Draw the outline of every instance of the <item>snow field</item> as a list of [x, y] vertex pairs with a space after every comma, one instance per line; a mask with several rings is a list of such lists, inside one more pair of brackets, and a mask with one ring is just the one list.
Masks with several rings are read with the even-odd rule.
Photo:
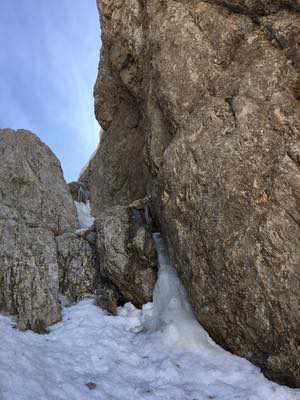
[[[63, 307], [63, 321], [52, 327], [47, 335], [39, 335], [30, 331], [21, 332], [13, 328], [13, 319], [0, 314], [0, 400], [300, 400], [300, 390], [293, 390], [276, 384], [267, 380], [258, 369], [246, 360], [230, 354], [214, 343], [195, 318], [185, 292], [169, 259], [166, 247], [159, 233], [154, 235], [160, 265], [157, 283], [154, 292], [154, 302], [145, 305], [142, 310], [138, 310], [130, 303], [121, 308], [117, 317], [110, 316], [94, 305], [94, 299], [88, 299], [70, 307]], [[81, 228], [87, 228], [93, 224], [89, 204], [76, 203]]]
[[[29, 331], [24, 333], [12, 328], [12, 319], [0, 315], [0, 400], [155, 400], [300, 400], [300, 391], [280, 386], [267, 380], [258, 369], [245, 360], [223, 351], [213, 354], [207, 350], [207, 345], [189, 348], [185, 345], [175, 344], [172, 328], [165, 326], [153, 332], [144, 331], [136, 333], [141, 324], [142, 312], [130, 304], [124, 306], [117, 317], [107, 315], [93, 304], [93, 300], [89, 299], [63, 310], [63, 321], [52, 327], [48, 335], [39, 335]], [[148, 304], [144, 308], [144, 313], [153, 313], [153, 306]], [[96, 383], [96, 388], [92, 391], [85, 385], [89, 383]]]

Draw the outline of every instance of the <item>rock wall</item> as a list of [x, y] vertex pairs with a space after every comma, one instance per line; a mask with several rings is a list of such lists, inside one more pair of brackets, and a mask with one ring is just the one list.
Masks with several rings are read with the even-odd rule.
[[68, 232], [56, 238], [60, 283], [59, 287], [62, 294], [72, 301], [77, 301], [91, 294], [95, 294], [99, 273], [99, 264], [94, 242], [89, 240], [89, 237], [85, 238], [80, 236], [74, 232]]
[[97, 267], [89, 244], [82, 238], [78, 238], [75, 233], [78, 224], [74, 203], [64, 179], [60, 164], [50, 149], [33, 134], [27, 131], [0, 130], [0, 294], [0, 310], [17, 316], [19, 329], [32, 329], [38, 332], [44, 332], [48, 326], [60, 320], [59, 291], [63, 291], [74, 301], [83, 295], [95, 291], [94, 274]]
[[151, 209], [167, 240], [172, 259], [186, 288], [198, 319], [216, 341], [236, 354], [246, 357], [261, 367], [269, 377], [294, 386], [300, 386], [300, 268], [300, 74], [300, 3], [292, 0], [210, 0], [204, 1], [182, 0], [98, 0], [102, 29], [102, 49], [99, 74], [95, 87], [95, 108], [97, 118], [104, 130], [100, 147], [82, 180], [91, 182], [92, 202], [97, 216], [105, 208], [126, 204], [147, 194], [153, 199]]
[[154, 241], [152, 238], [151, 231], [147, 225], [143, 216], [143, 211], [138, 209], [136, 205], [131, 207], [121, 206], [116, 206], [106, 209], [100, 213], [99, 217], [96, 221], [97, 239], [97, 246], [101, 267], [101, 275], [108, 286], [116, 288], [119, 294], [116, 299], [115, 303], [121, 302], [122, 303], [131, 302], [138, 307], [142, 307], [142, 305], [152, 301], [153, 290], [156, 282], [157, 274], [157, 259]]
[[[119, 64], [131, 66], [130, 55], [125, 48], [123, 52], [122, 42], [115, 43], [113, 35], [115, 27], [103, 20], [103, 31], [107, 32], [102, 38], [103, 42], [101, 66], [101, 72], [95, 86], [95, 113], [103, 128], [100, 146], [102, 150], [97, 152], [97, 156], [92, 158], [90, 165], [84, 170], [79, 180], [88, 184], [94, 205], [94, 213], [97, 217], [99, 209], [116, 205], [128, 205], [131, 201], [145, 197], [148, 178], [148, 171], [143, 161], [146, 141], [142, 117], [135, 94], [130, 92], [122, 83], [122, 78], [113, 72], [112, 68], [119, 68]], [[124, 74], [123, 79], [130, 79], [130, 72]], [[135, 25], [127, 28], [133, 30], [132, 34], [135, 35]], [[107, 6], [109, 13], [114, 4]], [[102, 103], [105, 98], [106, 104]]]

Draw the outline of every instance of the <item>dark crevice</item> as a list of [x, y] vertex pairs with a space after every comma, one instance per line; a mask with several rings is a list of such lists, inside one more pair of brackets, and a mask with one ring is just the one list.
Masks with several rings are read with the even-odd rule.
[[260, 23], [259, 17], [264, 16], [264, 13], [262, 12], [257, 11], [257, 13], [252, 12], [252, 11], [245, 7], [240, 5], [237, 5], [229, 3], [225, 0], [204, 0], [204, 2], [217, 5], [228, 10], [229, 12], [250, 17], [255, 24], [259, 25]]
[[290, 11], [294, 11], [300, 13], [300, 5], [294, 4], [287, 4], [284, 8]]
[[294, 222], [294, 223], [300, 227], [300, 219], [296, 219], [298, 218], [294, 216], [291, 212], [287, 212], [287, 214]]
[[225, 0], [203, 0], [203, 1], [211, 4], [215, 4], [226, 9], [232, 13], [243, 15], [250, 17], [255, 23], [260, 24], [259, 17], [263, 17], [269, 15], [273, 15], [285, 10], [293, 12], [300, 13], [300, 5], [296, 4], [291, 4], [285, 3], [287, 4], [278, 5], [274, 10], [267, 13], [263, 7], [261, 9], [257, 8], [255, 12], [251, 10], [245, 6], [237, 4], [233, 4]]
[[273, 28], [271, 25], [266, 25], [267, 35], [268, 40], [273, 41], [275, 41], [277, 45], [278, 45], [280, 49], [284, 50], [287, 46], [285, 42], [278, 37], [277, 33]]
[[235, 127], [237, 127], [237, 118], [233, 102], [233, 99], [234, 101], [233, 97], [229, 97], [225, 98], [225, 100], [229, 107], [229, 109], [233, 117], [234, 121]]
[[297, 167], [300, 167], [300, 155], [299, 153], [293, 152], [289, 150], [288, 152], [287, 150], [287, 155], [293, 163], [295, 163]]

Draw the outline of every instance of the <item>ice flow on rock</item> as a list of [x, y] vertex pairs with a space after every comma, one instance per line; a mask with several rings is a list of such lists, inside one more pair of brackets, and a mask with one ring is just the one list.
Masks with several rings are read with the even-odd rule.
[[215, 344], [206, 332], [197, 321], [194, 315], [185, 290], [180, 281], [174, 268], [171, 264], [166, 244], [163, 239], [160, 233], [154, 233], [153, 237], [155, 242], [158, 256], [159, 271], [158, 272], [158, 279], [154, 290], [153, 301], [153, 308], [149, 314], [149, 307], [144, 307], [142, 315], [142, 324], [146, 330], [155, 331], [155, 330], [164, 329], [169, 341], [183, 347], [194, 348], [202, 348], [210, 352], [225, 352], [222, 348]]
[[94, 218], [91, 213], [91, 206], [89, 201], [85, 202], [87, 203], [81, 202], [75, 202], [75, 204], [77, 211], [78, 218], [81, 229], [86, 229], [90, 228], [93, 224], [94, 222]]

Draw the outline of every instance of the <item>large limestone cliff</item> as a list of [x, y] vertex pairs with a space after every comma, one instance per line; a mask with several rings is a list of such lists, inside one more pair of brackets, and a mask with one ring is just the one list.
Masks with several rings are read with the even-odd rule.
[[146, 195], [151, 195], [151, 210], [156, 222], [161, 228], [168, 242], [171, 257], [188, 292], [195, 312], [199, 320], [217, 342], [233, 352], [246, 357], [261, 367], [268, 376], [291, 385], [300, 386], [300, 107], [300, 6], [298, 1], [288, 0], [211, 0], [204, 1], [182, 0], [98, 0], [102, 29], [102, 52], [98, 78], [95, 88], [95, 111], [103, 130], [100, 148], [80, 180], [89, 183], [95, 215], [107, 208], [127, 204]]
[[93, 254], [93, 250], [88, 242], [76, 235], [77, 221], [75, 206], [62, 172], [60, 163], [48, 147], [33, 134], [23, 130], [0, 130], [0, 296], [0, 310], [17, 316], [19, 329], [32, 329], [38, 332], [44, 332], [48, 326], [60, 320], [61, 315], [60, 311], [59, 292], [66, 294], [72, 301], [87, 295], [95, 292], [97, 263]]
[[104, 210], [95, 223], [89, 212], [89, 193], [86, 187], [79, 183], [66, 184], [59, 161], [48, 147], [33, 133], [23, 130], [15, 131], [7, 129], [0, 129], [0, 307], [0, 311], [17, 316], [17, 327], [22, 330], [30, 329], [42, 333], [51, 325], [60, 320], [61, 314], [61, 301], [77, 301], [87, 296], [97, 296], [97, 304], [115, 314], [118, 305], [131, 301], [138, 307], [152, 300], [152, 294], [156, 279], [156, 256], [154, 243], [144, 217], [144, 202], [139, 202], [131, 206], [115, 207], [110, 215]]

